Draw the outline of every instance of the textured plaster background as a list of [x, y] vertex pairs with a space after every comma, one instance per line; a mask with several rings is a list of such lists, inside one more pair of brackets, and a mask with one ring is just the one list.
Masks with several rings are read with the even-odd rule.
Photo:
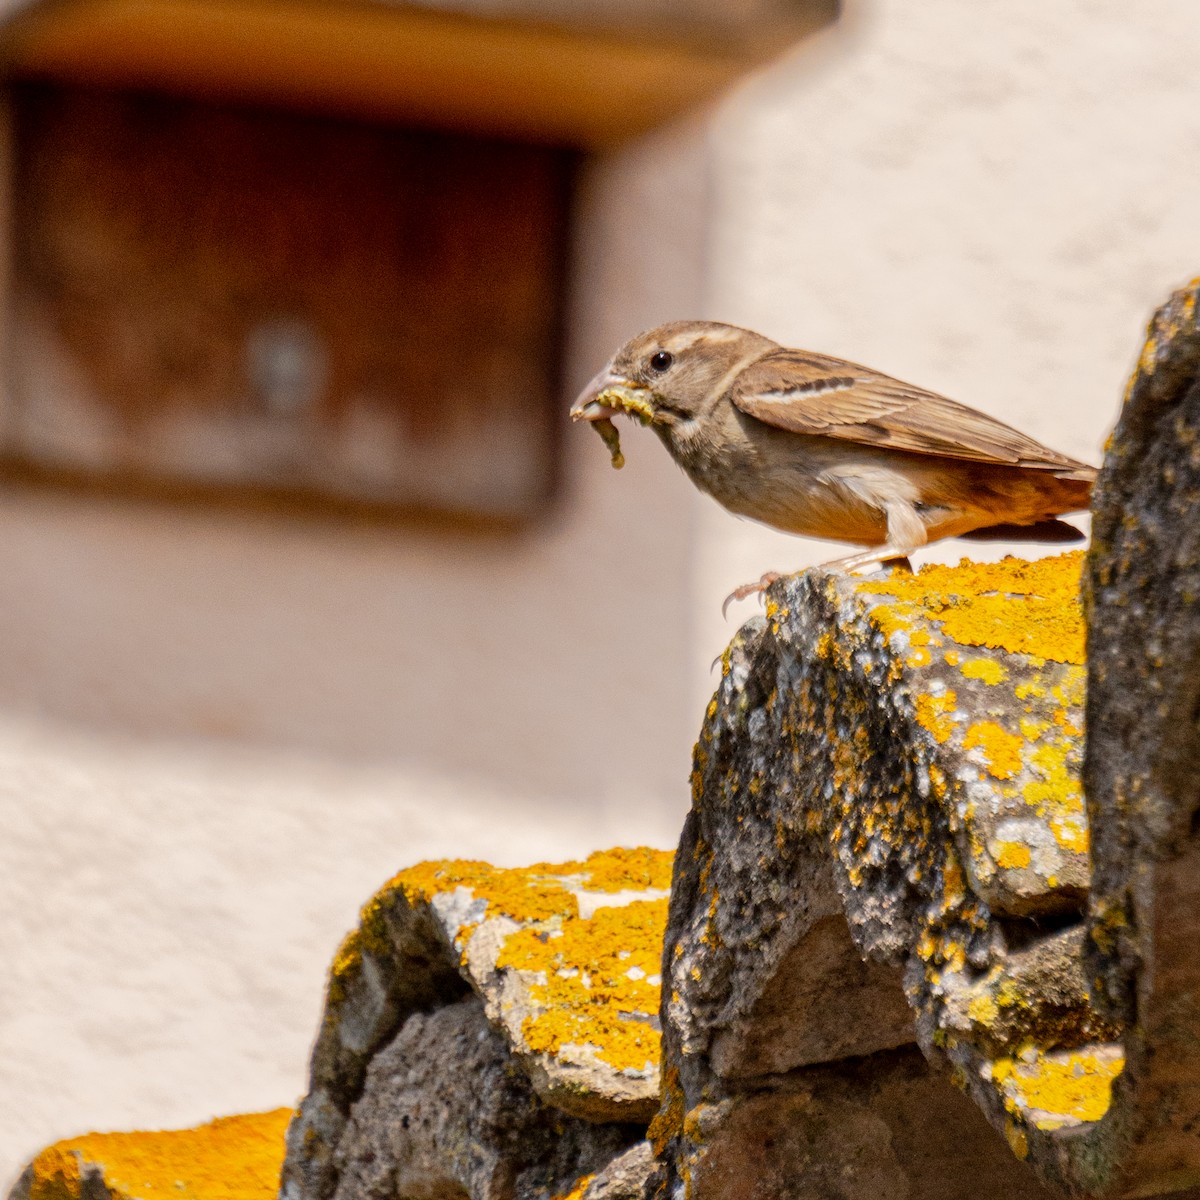
[[[22, 492], [0, 493], [0, 912], [0, 1176], [9, 1177], [42, 1143], [86, 1128], [186, 1124], [220, 1113], [291, 1103], [300, 1095], [327, 962], [362, 900], [398, 867], [438, 854], [513, 862], [560, 857], [611, 843], [673, 845], [688, 802], [687, 763], [718, 652], [749, 605], [720, 620], [724, 593], [767, 568], [797, 567], [837, 552], [740, 523], [691, 492], [651, 437], [627, 432], [625, 472], [613, 474], [597, 438], [567, 431], [568, 492], [541, 526], [516, 540], [347, 526]], [[1168, 289], [1200, 269], [1193, 184], [1200, 172], [1200, 108], [1194, 62], [1200, 19], [1194, 0], [1059, 0], [965, 5], [951, 0], [850, 0], [843, 20], [707, 112], [591, 164], [580, 201], [568, 396], [628, 334], [664, 319], [697, 314], [752, 325], [781, 340], [865, 361], [996, 413], [1063, 450], [1097, 462], [1146, 318]], [[927, 556], [954, 559], [967, 547], [950, 543]]]

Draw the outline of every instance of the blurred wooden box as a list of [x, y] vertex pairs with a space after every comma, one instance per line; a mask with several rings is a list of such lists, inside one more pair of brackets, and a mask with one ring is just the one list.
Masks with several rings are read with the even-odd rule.
[[553, 482], [558, 329], [571, 154], [553, 148], [377, 127], [324, 118], [222, 108], [199, 102], [38, 86], [15, 90], [14, 228], [10, 392], [4, 451], [32, 465], [96, 477], [303, 492], [343, 499], [518, 518], [536, 511]]
[[5, 340], [0, 455], [10, 468], [67, 478], [192, 490], [261, 491], [520, 521], [538, 513], [555, 487], [562, 412], [560, 353], [572, 179], [579, 157], [668, 118], [831, 15], [830, 0], [697, 0], [559, 4], [548, 0], [464, 0], [455, 4], [297, 3], [226, 0], [63, 0], [23, 8], [0, 31], [7, 115]]

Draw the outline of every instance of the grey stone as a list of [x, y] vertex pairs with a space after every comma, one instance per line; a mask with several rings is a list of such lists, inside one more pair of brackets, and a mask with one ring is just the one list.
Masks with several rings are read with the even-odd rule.
[[1200, 772], [1200, 401], [1200, 288], [1195, 282], [1173, 296], [1154, 317], [1096, 488], [1092, 549], [1086, 574], [1088, 609], [1088, 726], [1085, 777], [1090, 817], [1095, 831], [1089, 974], [1109, 1012], [1128, 1021], [1126, 1070], [1117, 1087], [1105, 1143], [1089, 1154], [1090, 1183], [1113, 1193], [1133, 1187], [1149, 1193], [1200, 1182], [1200, 941], [1195, 932], [1200, 903], [1200, 848], [1197, 777]]
[[412, 1014], [390, 1044], [373, 1057], [362, 1097], [355, 1103], [333, 1160], [338, 1179], [333, 1200], [406, 1200], [411, 1197], [468, 1197], [472, 1200], [540, 1200], [569, 1190], [582, 1175], [596, 1173], [641, 1135], [641, 1127], [593, 1123], [568, 1116], [539, 1100], [503, 1037], [487, 1022], [481, 1001], [473, 995], [433, 1012]]
[[652, 1149], [648, 1142], [640, 1141], [616, 1157], [590, 1181], [584, 1190], [581, 1200], [642, 1200], [655, 1164]]

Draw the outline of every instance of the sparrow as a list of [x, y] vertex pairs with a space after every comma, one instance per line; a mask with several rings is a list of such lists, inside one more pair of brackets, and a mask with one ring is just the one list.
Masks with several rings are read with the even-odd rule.
[[[572, 419], [593, 423], [609, 447], [615, 467], [623, 463], [613, 416], [626, 415], [650, 426], [691, 481], [733, 513], [796, 535], [861, 544], [868, 549], [823, 564], [828, 569], [848, 572], [906, 557], [918, 548], [942, 538], [974, 535], [1045, 541], [1082, 541], [1083, 533], [1056, 517], [1087, 508], [1097, 470], [1051, 449], [995, 419], [945, 397], [852, 362], [785, 347], [749, 329], [708, 321], [681, 321], [663, 325], [630, 339], [586, 386], [571, 409]], [[735, 590], [725, 603], [762, 591], [780, 575], [771, 571], [756, 582]]]

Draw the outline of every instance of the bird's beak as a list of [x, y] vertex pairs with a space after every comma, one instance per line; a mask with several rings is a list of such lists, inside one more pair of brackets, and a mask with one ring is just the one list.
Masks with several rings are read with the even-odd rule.
[[605, 367], [586, 385], [570, 410], [572, 420], [593, 422], [608, 419], [620, 413], [631, 415], [647, 425], [655, 418], [649, 390], [644, 385], [632, 382], [614, 373], [609, 367]]

